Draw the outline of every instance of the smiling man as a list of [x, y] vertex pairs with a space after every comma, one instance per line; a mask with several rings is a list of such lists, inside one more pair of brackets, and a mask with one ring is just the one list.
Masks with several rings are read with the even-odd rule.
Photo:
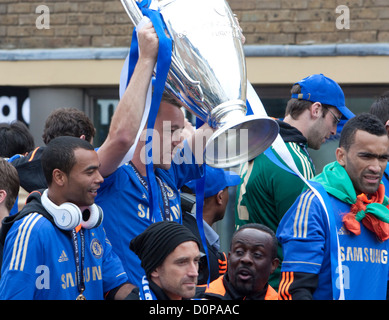
[[18, 214], [4, 218], [0, 236], [1, 242], [4, 247], [3, 264], [0, 285], [0, 299], [31, 300], [78, 300], [122, 299], [130, 293], [133, 287], [127, 281], [127, 277], [120, 260], [114, 252], [102, 226], [103, 212], [94, 202], [97, 192], [104, 179], [99, 172], [100, 163], [96, 152], [90, 143], [80, 138], [65, 136], [55, 138], [48, 143], [42, 154], [41, 160], [48, 188], [31, 192], [24, 207]]
[[258, 224], [253, 223], [244, 225], [238, 230], [234, 234], [231, 241], [231, 245], [227, 260], [228, 261], [227, 274], [221, 276], [210, 284], [208, 288], [205, 286], [199, 287], [196, 297], [209, 300], [277, 300], [277, 293], [268, 283], [269, 276], [277, 268], [279, 261], [277, 257], [277, 240], [273, 231], [268, 227]]
[[[381, 180], [389, 158], [389, 139], [384, 126], [376, 116], [364, 113], [356, 116], [346, 123], [341, 134], [339, 146], [336, 151], [336, 161], [327, 165], [314, 180], [322, 185], [329, 198], [326, 202], [328, 218], [324, 208], [312, 190], [302, 193], [284, 217], [277, 232], [277, 236], [282, 245], [284, 256], [279, 294], [281, 299], [320, 299], [331, 300], [341, 298], [339, 272], [337, 258], [341, 259], [344, 291], [344, 298], [350, 300], [387, 299], [388, 267], [389, 211], [388, 207], [389, 203]], [[339, 241], [338, 246], [336, 240], [336, 234]], [[323, 192], [324, 200], [327, 195]]]

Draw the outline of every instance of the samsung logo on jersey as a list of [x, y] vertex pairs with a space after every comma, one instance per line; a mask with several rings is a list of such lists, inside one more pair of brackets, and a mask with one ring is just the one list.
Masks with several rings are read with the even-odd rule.
[[387, 264], [388, 260], [388, 254], [387, 250], [383, 250], [371, 248], [355, 247], [340, 247], [340, 253], [341, 261], [347, 261], [372, 263]]
[[[140, 203], [138, 206], [138, 217], [141, 218], [145, 218], [148, 220], [150, 220], [149, 208]], [[170, 207], [170, 211], [174, 219], [177, 220], [180, 218], [180, 208], [178, 204], [175, 205]]]
[[[93, 267], [88, 267], [84, 269], [84, 280], [85, 282], [102, 280], [102, 277], [101, 266], [91, 266]], [[77, 281], [76, 272], [72, 273], [68, 273], [64, 274], [61, 275], [62, 288], [65, 289], [76, 286], [77, 285]]]
[[[44, 265], [39, 265], [36, 269], [36, 273], [39, 275], [36, 280], [35, 284], [37, 289], [50, 289], [50, 271], [48, 267]], [[84, 269], [84, 278], [85, 282], [102, 280], [101, 266], [93, 266], [92, 268], [88, 267]], [[62, 288], [65, 289], [76, 286], [77, 284], [76, 272], [72, 273], [67, 273], [61, 275]]]

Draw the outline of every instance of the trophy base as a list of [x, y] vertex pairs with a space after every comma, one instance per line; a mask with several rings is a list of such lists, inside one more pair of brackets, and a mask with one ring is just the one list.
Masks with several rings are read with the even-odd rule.
[[209, 165], [216, 168], [225, 168], [237, 166], [253, 159], [266, 150], [274, 142], [279, 132], [279, 127], [276, 121], [268, 117], [261, 117], [254, 115], [245, 116], [237, 121], [230, 121], [215, 131], [206, 144], [206, 148], [204, 154], [204, 161]]

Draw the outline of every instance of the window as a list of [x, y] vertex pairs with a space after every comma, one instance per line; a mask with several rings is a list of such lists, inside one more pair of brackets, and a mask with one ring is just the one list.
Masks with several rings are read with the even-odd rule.
[[97, 89], [86, 89], [86, 100], [85, 104], [86, 108], [86, 113], [92, 120], [96, 129], [96, 134], [94, 140], [94, 147], [98, 147], [102, 145], [106, 138], [109, 130], [111, 119], [116, 108], [119, 102], [119, 90], [116, 88], [103, 88]]

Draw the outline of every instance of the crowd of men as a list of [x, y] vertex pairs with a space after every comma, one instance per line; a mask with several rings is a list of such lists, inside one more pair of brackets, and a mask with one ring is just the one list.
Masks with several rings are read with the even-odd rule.
[[[389, 205], [386, 168], [389, 157], [389, 97], [384, 95], [373, 104], [368, 113], [354, 115], [346, 106], [343, 91], [335, 81], [321, 74], [313, 74], [293, 84], [283, 120], [277, 120], [282, 138], [304, 180], [289, 168], [273, 148], [257, 157], [241, 166], [240, 176], [232, 171], [214, 168], [202, 162], [206, 139], [198, 138], [211, 127], [206, 123], [183, 139], [182, 131], [186, 123], [179, 101], [167, 92], [163, 94], [154, 127], [153, 151], [153, 172], [158, 193], [151, 195], [145, 156], [147, 139], [135, 140], [145, 108], [147, 93], [157, 58], [159, 37], [149, 23], [138, 32], [139, 57], [130, 81], [113, 115], [106, 140], [99, 148], [92, 147], [95, 130], [92, 122], [82, 111], [70, 108], [58, 109], [48, 116], [43, 132], [44, 147], [35, 147], [27, 127], [20, 123], [0, 124], [0, 176], [1, 256], [0, 299], [82, 300], [87, 299], [168, 300], [197, 299], [215, 300], [386, 299], [388, 278]], [[232, 237], [228, 253], [220, 250], [219, 236], [211, 226], [223, 218], [229, 198], [227, 188], [236, 186], [237, 190], [235, 213], [236, 230]], [[307, 148], [317, 149], [343, 125], [334, 163], [327, 164], [321, 173], [317, 174]], [[196, 182], [205, 174], [202, 224], [196, 215]], [[18, 206], [19, 186], [29, 193], [24, 204]], [[136, 143], [133, 155], [123, 163], [128, 151]]]

